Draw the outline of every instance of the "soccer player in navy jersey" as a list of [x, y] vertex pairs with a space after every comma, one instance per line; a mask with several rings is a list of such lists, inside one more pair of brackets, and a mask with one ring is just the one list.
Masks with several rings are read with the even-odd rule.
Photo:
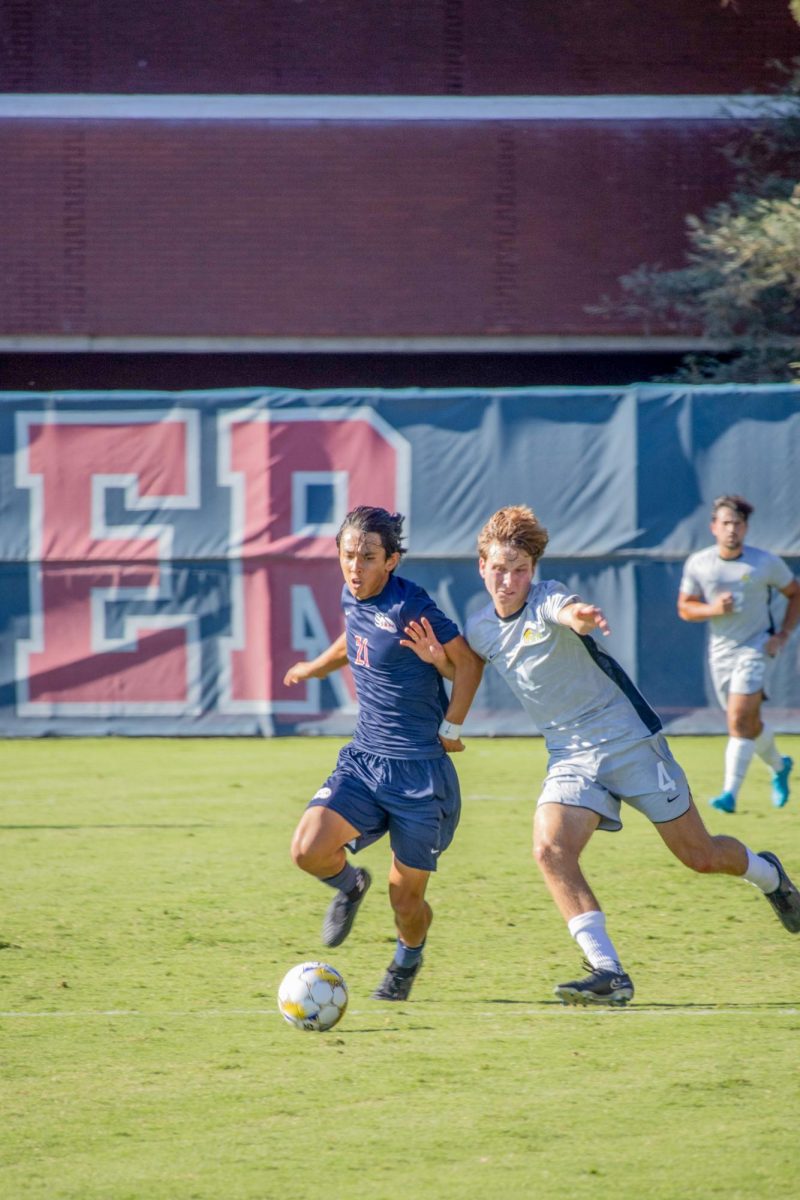
[[[457, 629], [420, 586], [393, 574], [405, 551], [401, 543], [403, 516], [365, 505], [348, 512], [336, 537], [344, 580], [342, 599], [346, 631], [314, 660], [295, 663], [284, 676], [287, 686], [325, 676], [350, 663], [359, 704], [355, 737], [340, 752], [335, 770], [312, 798], [294, 834], [291, 854], [296, 865], [336, 890], [323, 921], [322, 940], [326, 946], [339, 946], [349, 933], [371, 881], [368, 871], [349, 862], [345, 848], [357, 851], [389, 833], [392, 858], [389, 875], [389, 894], [398, 936], [395, 956], [373, 998], [396, 1001], [407, 999], [420, 966], [432, 910], [425, 897], [429, 877], [452, 838], [460, 816], [460, 785], [448, 753], [462, 751], [461, 726], [480, 680], [481, 665]], [[435, 633], [454, 680], [449, 704], [439, 671], [413, 653], [403, 635], [407, 625], [424, 620]]]
[[[547, 886], [572, 935], [585, 956], [589, 975], [557, 986], [554, 993], [566, 1004], [621, 1005], [633, 998], [633, 984], [606, 929], [605, 916], [580, 866], [580, 856], [596, 830], [620, 830], [622, 801], [650, 820], [671, 852], [692, 871], [740, 876], [762, 890], [788, 932], [800, 933], [800, 896], [774, 853], [755, 854], [735, 838], [709, 835], [693, 802], [685, 774], [671, 754], [658, 717], [621, 668], [588, 634], [610, 632], [603, 612], [553, 580], [533, 582], [536, 565], [548, 542], [547, 532], [529, 508], [513, 505], [495, 513], [478, 535], [479, 569], [491, 601], [467, 620], [465, 634], [470, 647], [503, 677], [544, 737], [549, 754], [548, 770], [537, 805], [534, 826], [534, 852]], [[424, 617], [407, 631], [407, 637], [424, 660], [434, 662], [446, 676], [450, 666], [438, 647], [434, 633]]]

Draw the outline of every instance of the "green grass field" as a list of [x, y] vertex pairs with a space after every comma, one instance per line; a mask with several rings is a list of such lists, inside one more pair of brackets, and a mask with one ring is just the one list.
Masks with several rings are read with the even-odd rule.
[[[797, 1194], [797, 1154], [793, 1131], [800, 1081], [800, 938], [786, 934], [757, 890], [736, 879], [694, 877], [670, 857], [646, 821], [631, 812], [621, 835], [596, 835], [584, 860], [638, 993], [632, 1007], [616, 1012], [566, 1009], [552, 999], [553, 984], [578, 972], [581, 961], [530, 860], [531, 816], [545, 765], [539, 740], [473, 740], [458, 762], [465, 802], [461, 827], [428, 892], [435, 912], [426, 964], [408, 1004], [379, 1004], [368, 998], [392, 956], [394, 936], [384, 887], [389, 848], [382, 842], [362, 855], [377, 879], [348, 943], [333, 952], [320, 947], [318, 926], [331, 893], [292, 867], [287, 848], [302, 807], [332, 766], [339, 743], [329, 740], [106, 740], [4, 741], [0, 943], [0, 1195], [6, 1200], [268, 1200], [309, 1195], [458, 1200], [520, 1195], [538, 1198], [763, 1198]], [[755, 849], [771, 848], [800, 876], [800, 795], [779, 813], [770, 807], [767, 768], [754, 762], [734, 818], [715, 813], [705, 803], [721, 782], [722, 739], [671, 739], [713, 831], [733, 831]], [[350, 983], [350, 1007], [340, 1026], [324, 1035], [295, 1032], [277, 1015], [274, 993], [288, 966], [314, 957], [333, 961]], [[800, 763], [800, 737], [779, 742]]]

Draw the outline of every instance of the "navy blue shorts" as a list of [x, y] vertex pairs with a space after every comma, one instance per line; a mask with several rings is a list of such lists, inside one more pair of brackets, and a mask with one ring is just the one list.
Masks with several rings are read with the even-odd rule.
[[311, 800], [308, 807], [321, 806], [334, 810], [360, 832], [349, 845], [355, 852], [375, 842], [388, 831], [392, 850], [398, 861], [408, 867], [428, 871], [436, 871], [438, 857], [450, 844], [459, 820], [461, 804], [459, 781], [454, 767], [448, 755], [432, 759], [394, 759], [367, 753], [348, 744], [340, 751], [335, 770]]

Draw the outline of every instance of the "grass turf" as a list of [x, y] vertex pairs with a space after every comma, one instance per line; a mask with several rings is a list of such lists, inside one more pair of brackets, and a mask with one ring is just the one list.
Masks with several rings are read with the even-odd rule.
[[[457, 761], [465, 800], [461, 827], [428, 892], [436, 914], [424, 969], [407, 1004], [381, 1005], [368, 998], [392, 955], [394, 936], [384, 887], [389, 848], [382, 842], [363, 854], [376, 879], [350, 940], [334, 952], [320, 947], [319, 923], [330, 894], [291, 866], [287, 844], [303, 806], [330, 769], [339, 743], [329, 740], [126, 740], [4, 741], [3, 859], [0, 967], [1, 1195], [12, 1200], [263, 1200], [319, 1191], [386, 1200], [401, 1193], [423, 1200], [467, 1200], [512, 1193], [578, 1200], [611, 1190], [618, 1196], [750, 1198], [793, 1193], [797, 1166], [790, 1121], [799, 1086], [800, 939], [786, 934], [756, 890], [735, 879], [694, 877], [670, 857], [647, 822], [631, 812], [621, 835], [596, 835], [585, 855], [585, 867], [608, 912], [609, 927], [638, 988], [634, 1005], [621, 1012], [567, 1010], [552, 1000], [553, 983], [577, 974], [580, 960], [530, 860], [531, 815], [546, 761], [540, 740], [475, 740]], [[733, 832], [755, 849], [772, 848], [800, 876], [797, 804], [771, 809], [766, 767], [753, 763], [734, 818], [708, 810], [705, 799], [720, 789], [722, 739], [671, 739], [712, 832]], [[282, 1022], [275, 1008], [276, 987], [288, 966], [312, 957], [332, 960], [350, 983], [350, 1007], [341, 1025], [325, 1035], [298, 1033]], [[800, 761], [800, 739], [782, 737], [779, 746]]]

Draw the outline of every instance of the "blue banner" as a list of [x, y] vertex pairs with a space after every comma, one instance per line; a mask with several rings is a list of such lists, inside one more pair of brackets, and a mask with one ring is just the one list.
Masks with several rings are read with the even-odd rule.
[[[703, 627], [679, 622], [675, 609], [682, 559], [708, 542], [710, 501], [721, 492], [741, 491], [755, 506], [749, 541], [782, 555], [797, 574], [800, 549], [795, 480], [800, 459], [800, 394], [793, 386], [682, 388], [648, 385], [622, 388], [359, 391], [304, 392], [248, 389], [205, 392], [0, 393], [0, 730], [3, 735], [82, 734], [260, 734], [350, 731], [355, 701], [349, 672], [301, 688], [285, 689], [282, 675], [297, 658], [312, 657], [339, 634], [341, 579], [333, 537], [345, 512], [358, 503], [376, 504], [406, 513], [409, 552], [401, 571], [426, 587], [460, 626], [485, 595], [476, 567], [476, 532], [491, 513], [504, 504], [529, 503], [551, 532], [541, 571], [605, 608], [613, 633], [604, 646], [623, 664], [671, 729], [722, 730], [705, 663]], [[529, 733], [531, 729], [505, 686], [486, 678], [466, 727], [470, 733]], [[797, 638], [778, 661], [772, 688], [773, 724], [800, 730]]]

